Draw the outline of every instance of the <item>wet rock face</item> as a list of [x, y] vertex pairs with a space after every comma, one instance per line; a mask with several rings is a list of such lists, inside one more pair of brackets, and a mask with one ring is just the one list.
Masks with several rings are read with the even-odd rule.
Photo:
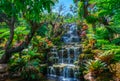
[[96, 77], [95, 77], [94, 73], [91, 72], [87, 74], [83, 77], [87, 80], [92, 81], [96, 81]]
[[80, 42], [80, 38], [77, 33], [77, 26], [74, 24], [68, 24], [68, 26], [64, 26], [67, 28], [65, 28], [66, 32], [62, 37], [61, 39], [62, 39], [64, 45], [62, 45], [60, 49], [60, 46], [59, 48], [56, 46], [52, 48], [51, 48], [48, 58], [51, 63], [52, 64], [48, 66], [48, 76], [52, 78], [53, 78], [57, 79], [54, 81], [81, 81], [78, 78], [78, 74], [80, 73], [79, 71], [79, 67], [77, 63], [76, 64], [75, 66], [74, 62], [78, 61], [78, 57], [81, 51], [80, 52], [81, 47]]
[[80, 38], [77, 32], [77, 25], [73, 23], [74, 24], [70, 24], [64, 27], [67, 32], [62, 36], [62, 41], [66, 44], [70, 44], [72, 42], [80, 42]]

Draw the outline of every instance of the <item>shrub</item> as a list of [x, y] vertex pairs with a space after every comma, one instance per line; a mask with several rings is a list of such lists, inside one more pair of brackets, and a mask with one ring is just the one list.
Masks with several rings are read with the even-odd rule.
[[88, 73], [89, 72], [97, 72], [98, 73], [105, 69], [106, 69], [106, 64], [103, 62], [99, 60], [89, 60], [85, 65], [85, 67]]

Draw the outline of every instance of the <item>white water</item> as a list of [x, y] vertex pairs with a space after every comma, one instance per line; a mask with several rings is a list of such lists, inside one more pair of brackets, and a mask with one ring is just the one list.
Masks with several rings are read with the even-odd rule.
[[54, 61], [52, 65], [48, 67], [48, 75], [49, 77], [53, 77], [57, 79], [56, 81], [80, 81], [77, 79], [77, 75], [79, 72], [79, 67], [76, 65], [74, 65], [74, 62], [78, 60], [78, 57], [80, 53], [80, 45], [78, 45], [80, 41], [80, 39], [78, 35], [77, 34], [77, 28], [75, 24], [70, 24], [64, 29], [67, 29], [67, 33], [66, 31], [65, 35], [62, 36], [62, 39], [65, 44], [59, 51], [57, 48], [58, 47], [54, 47], [52, 48], [50, 53], [55, 60]]

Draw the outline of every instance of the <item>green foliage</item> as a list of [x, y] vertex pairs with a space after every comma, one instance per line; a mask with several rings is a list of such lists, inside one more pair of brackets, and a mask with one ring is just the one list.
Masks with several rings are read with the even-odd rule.
[[[26, 35], [30, 32], [29, 31], [26, 26], [17, 26], [14, 31], [14, 38], [12, 44], [18, 44], [15, 42], [22, 41], [24, 39], [25, 35]], [[1, 28], [0, 34], [1, 32], [0, 36], [1, 42], [0, 47], [4, 47], [9, 36], [10, 36], [9, 33], [10, 33], [8, 29], [9, 28]]]
[[31, 45], [32, 43], [33, 47], [38, 48], [39, 53], [40, 52], [44, 52], [42, 51], [46, 52], [43, 50], [51, 48], [53, 45], [53, 44], [50, 40], [45, 37], [43, 37], [36, 35], [38, 36], [34, 36], [31, 42]]
[[15, 33], [15, 34], [20, 35], [20, 34], [27, 35], [29, 32], [30, 31], [26, 29], [28, 28], [24, 26], [18, 26], [17, 28], [16, 26]]
[[[6, 14], [11, 17], [12, 16], [14, 16], [16, 18], [21, 15], [23, 15], [26, 19], [36, 21], [37, 22], [41, 20], [40, 13], [41, 15], [41, 12], [45, 11], [43, 10], [48, 10], [50, 13], [50, 6], [54, 4], [55, 3], [51, 0], [26, 0], [24, 1], [20, 0], [22, 1], [19, 0], [15, 1], [17, 0], [12, 0], [6, 1], [8, 0], [2, 0], [1, 2], [0, 0], [1, 10], [2, 8], [1, 12]], [[8, 6], [10, 7], [5, 7]]]
[[117, 46], [113, 44], [105, 44], [107, 45], [103, 45], [102, 49], [105, 50], [117, 49], [120, 48], [120, 46]]
[[113, 33], [120, 34], [120, 25], [116, 25], [115, 24], [111, 25], [110, 27], [107, 27], [111, 30], [111, 34], [113, 31]]
[[85, 65], [85, 67], [88, 72], [99, 71], [104, 70], [106, 68], [106, 64], [103, 62], [99, 60], [91, 60], [87, 61], [87, 63]]
[[[120, 4], [119, 6], [120, 0], [114, 1], [116, 0], [106, 0], [108, 1], [104, 0], [92, 0], [94, 1], [98, 4], [96, 5], [101, 9], [109, 11], [106, 13], [111, 13], [120, 12], [118, 11], [119, 9]], [[114, 10], [116, 11], [111, 11]]]
[[27, 60], [22, 59], [24, 58], [18, 58], [20, 59], [16, 60], [10, 62], [10, 66], [9, 71], [14, 72], [20, 73], [21, 74], [20, 77], [24, 79], [23, 80], [29, 81], [34, 80], [38, 80], [42, 79], [40, 75], [39, 76], [40, 70], [41, 66], [40, 68], [40, 62], [39, 64], [40, 60], [38, 59], [31, 60], [27, 62]]
[[[117, 14], [113, 16], [113, 23], [112, 23], [114, 28], [115, 26], [116, 28], [119, 27], [120, 27], [120, 19], [119, 21], [120, 15], [119, 16], [120, 12], [117, 12], [119, 13], [115, 13]], [[118, 27], [116, 27], [116, 26], [117, 26]]]
[[83, 2], [80, 2], [79, 0], [78, 5], [78, 15], [81, 20], [83, 17], [84, 11], [83, 6]]
[[114, 50], [110, 50], [106, 51], [103, 53], [98, 55], [101, 57], [103, 56], [107, 57], [114, 54], [113, 51]]
[[102, 53], [99, 53], [96, 58], [102, 61], [103, 62], [108, 63], [106, 64], [110, 64], [112, 59], [113, 59], [114, 55], [114, 54], [113, 50], [108, 50]]
[[41, 78], [41, 76], [39, 76], [40, 68], [39, 60], [40, 61], [39, 59], [35, 59], [33, 60], [32, 60], [26, 63], [25, 66], [23, 66], [21, 74], [21, 77], [23, 77], [23, 79], [28, 81], [35, 80], [40, 80]]
[[113, 57], [114, 62], [119, 62], [120, 60], [120, 48], [115, 48], [117, 49], [112, 49], [113, 52], [114, 50], [114, 59]]
[[74, 23], [76, 19], [74, 18], [68, 18], [70, 19], [65, 19], [64, 22], [67, 23]]
[[21, 58], [17, 58], [20, 56], [17, 54], [13, 57], [15, 57], [15, 59], [10, 60], [9, 65], [9, 71], [12, 72], [21, 72], [21, 71], [23, 67], [23, 65], [24, 67], [27, 62], [23, 59]]
[[36, 80], [42, 80], [43, 79], [43, 75], [42, 74], [44, 69], [45, 71], [45, 67], [41, 67], [41, 64], [43, 60], [42, 58], [44, 58], [40, 56], [42, 55], [38, 53], [37, 50], [38, 49], [32, 49], [32, 51], [30, 47], [29, 49], [25, 49], [22, 53], [23, 55], [20, 57], [19, 55], [21, 54], [15, 54], [11, 59], [9, 63], [9, 71], [11, 72], [18, 73], [22, 74], [20, 76], [23, 80], [27, 81]]
[[95, 38], [98, 39], [108, 39], [108, 37], [109, 33], [107, 29], [103, 27], [99, 27], [101, 28], [97, 28], [96, 31]]
[[119, 14], [120, 12], [119, 8], [120, 10], [120, 6], [119, 3], [120, 5], [120, 0], [93, 0], [91, 1], [95, 2], [98, 9], [99, 14], [98, 12], [99, 17], [108, 16], [110, 16], [114, 23], [114, 24], [117, 23], [117, 24], [120, 23], [119, 18], [120, 18]]
[[[3, 54], [5, 51], [6, 50], [0, 50], [0, 58], [1, 58]], [[0, 47], [0, 49], [1, 49], [1, 48]]]
[[9, 35], [9, 31], [8, 28], [1, 28], [0, 31], [0, 38], [6, 37], [5, 38]]
[[99, 18], [104, 16], [109, 14], [108, 13], [106, 10], [102, 10], [98, 12], [98, 16]]
[[44, 24], [43, 26], [38, 29], [37, 34], [43, 37], [44, 37], [48, 34], [48, 30], [47, 25]]
[[99, 48], [100, 48], [105, 45], [107, 44], [107, 45], [111, 43], [107, 40], [102, 39], [98, 39], [96, 44], [94, 45]]
[[86, 19], [87, 23], [88, 23], [92, 24], [97, 22], [98, 19], [96, 19], [98, 18], [93, 15], [90, 15], [86, 17]]
[[[25, 35], [28, 34], [29, 30], [25, 29], [27, 28], [23, 26], [19, 26], [15, 28], [14, 33], [15, 31], [15, 36], [21, 35]], [[0, 37], [1, 38], [8, 38], [10, 32], [9, 31], [7, 28], [3, 28], [5, 29], [0, 29], [0, 34], [1, 32]]]
[[[0, 28], [0, 33], [1, 33], [8, 31], [8, 28]], [[2, 34], [0, 34], [0, 35], [1, 35]]]
[[34, 48], [33, 50], [29, 49], [27, 50], [29, 51], [23, 52], [28, 55], [25, 55], [30, 57], [30, 59], [34, 59], [32, 58], [37, 59], [35, 57], [39, 58], [39, 53], [37, 53], [38, 48]]
[[[16, 42], [21, 42], [20, 37], [19, 37], [20, 35], [23, 40], [23, 38], [25, 39], [23, 34], [26, 34], [26, 32], [28, 35], [28, 32], [31, 33], [31, 31], [29, 31], [31, 29], [31, 30], [35, 31], [33, 27], [37, 27], [36, 26], [36, 22], [37, 24], [40, 23], [45, 23], [40, 19], [44, 16], [42, 16], [43, 12], [47, 11], [46, 10], [49, 12], [50, 12], [51, 6], [55, 4], [54, 3], [52, 0], [24, 0], [26, 1], [20, 0], [8, 0], [10, 1], [6, 0], [0, 0], [0, 9], [1, 7], [0, 14], [0, 19], [1, 21], [6, 23], [12, 31], [14, 37], [11, 37], [12, 38], [8, 39], [8, 42], [10, 39], [10, 46], [12, 46], [13, 42], [16, 40], [18, 41]], [[10, 30], [3, 32], [2, 30], [2, 34], [0, 36], [1, 39], [2, 37], [6, 36], [7, 39], [9, 35], [10, 36], [9, 34], [11, 34], [11, 36], [13, 35], [9, 32], [11, 31]], [[27, 32], [26, 31], [26, 25], [27, 25], [31, 26], [31, 23], [32, 25], [32, 27], [30, 27], [30, 29], [29, 28]], [[20, 20], [22, 20], [23, 18], [23, 21], [26, 21], [24, 26], [22, 25], [21, 24]], [[11, 28], [10, 26], [12, 22], [12, 25], [14, 25], [14, 27], [12, 26]], [[14, 35], [14, 31], [15, 33], [17, 35]], [[9, 6], [8, 8], [6, 7]], [[33, 25], [34, 22], [34, 26]], [[15, 40], [13, 40], [14, 38]]]
[[61, 45], [61, 40], [60, 36], [55, 38], [52, 40], [52, 41], [54, 45]]
[[117, 39], [114, 39], [111, 41], [113, 44], [120, 45], [120, 38], [115, 38]]
[[[77, 7], [78, 5], [78, 14], [79, 18], [77, 18], [75, 13], [74, 17], [70, 14], [66, 14], [68, 15], [64, 16], [63, 15], [59, 17], [58, 13], [53, 13], [51, 12], [50, 14], [46, 13], [46, 9], [49, 13], [51, 10], [51, 5], [54, 5], [54, 0], [0, 0], [0, 17], [2, 17], [1, 14], [5, 14], [7, 16], [8, 20], [4, 20], [7, 21], [13, 17], [15, 18], [15, 26], [14, 33], [15, 31], [13, 43], [15, 41], [19, 42], [23, 41], [24, 37], [29, 33], [30, 33], [30, 29], [35, 29], [30, 27], [31, 21], [33, 21], [35, 25], [42, 22], [47, 22], [47, 23], [40, 27], [35, 35], [31, 41], [30, 46], [28, 46], [28, 49], [24, 49], [23, 51], [12, 56], [12, 57], [9, 63], [9, 70], [10, 72], [14, 72], [21, 73], [21, 77], [26, 81], [35, 80], [44, 81], [42, 80], [43, 76], [42, 73], [45, 74], [46, 70], [46, 66], [41, 67], [43, 66], [40, 64], [46, 63], [46, 54], [44, 53], [49, 52], [45, 50], [50, 48], [54, 45], [58, 45], [59, 49], [61, 46], [62, 42], [60, 42], [61, 40], [61, 36], [58, 34], [64, 31], [61, 28], [64, 23], [72, 23], [79, 19], [80, 19], [80, 26], [82, 26], [84, 21], [83, 19], [84, 11], [84, 1], [86, 0], [74, 0], [74, 2], [78, 2]], [[113, 36], [113, 33], [120, 34], [120, 19], [120, 7], [120, 0], [89, 0], [91, 1], [95, 1], [91, 4], [95, 3], [95, 6], [98, 8], [96, 12], [92, 14], [90, 12], [89, 14], [86, 18], [87, 23], [93, 24], [97, 24], [96, 21], [100, 24], [102, 24], [97, 21], [102, 21], [101, 18], [104, 17], [111, 17], [112, 22], [110, 22], [110, 26], [101, 27], [97, 27], [96, 30], [95, 35], [91, 34], [91, 32], [90, 31], [87, 35], [89, 39], [96, 39], [96, 41], [94, 41], [96, 47], [105, 51], [106, 52], [100, 52], [95, 58], [95, 54], [91, 53], [94, 48], [92, 48], [93, 41], [91, 45], [89, 45], [89, 40], [82, 42], [83, 51], [82, 52], [86, 54], [81, 54], [79, 58], [83, 60], [84, 61], [90, 59], [98, 59], [96, 60], [88, 60], [86, 64], [82, 66], [81, 70], [83, 70], [81, 72], [86, 69], [88, 73], [89, 72], [101, 71], [107, 68], [105, 62], [106, 62], [112, 59], [113, 61], [118, 62], [120, 61], [120, 45], [120, 38], [113, 39], [112, 42], [108, 42], [109, 36]], [[7, 27], [7, 26], [0, 25], [1, 26], [0, 31], [0, 50], [0, 58], [3, 52], [5, 52], [3, 49], [4, 46], [7, 38], [8, 38], [10, 32]], [[56, 27], [52, 27], [52, 25], [55, 26], [53, 25], [57, 26], [59, 27], [55, 29], [54, 28]], [[52, 60], [55, 58], [51, 58], [48, 60]], [[90, 2], [88, 6], [91, 6]], [[55, 36], [56, 37], [52, 37], [54, 34]], [[62, 26], [60, 28], [58, 25]], [[81, 31], [81, 27], [79, 30]]]

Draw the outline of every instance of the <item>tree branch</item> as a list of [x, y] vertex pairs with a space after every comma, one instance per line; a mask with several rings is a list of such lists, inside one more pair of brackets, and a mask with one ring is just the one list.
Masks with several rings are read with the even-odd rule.
[[36, 31], [36, 30], [44, 24], [43, 22], [38, 24], [39, 23], [36, 23], [32, 21], [30, 23], [31, 27], [31, 31], [30, 32], [26, 37], [25, 39], [19, 46], [10, 48], [11, 49], [7, 50], [0, 60], [0, 63], [8, 63], [8, 62], [12, 56], [12, 54], [19, 52], [20, 52], [24, 49], [28, 47], [28, 46]]

